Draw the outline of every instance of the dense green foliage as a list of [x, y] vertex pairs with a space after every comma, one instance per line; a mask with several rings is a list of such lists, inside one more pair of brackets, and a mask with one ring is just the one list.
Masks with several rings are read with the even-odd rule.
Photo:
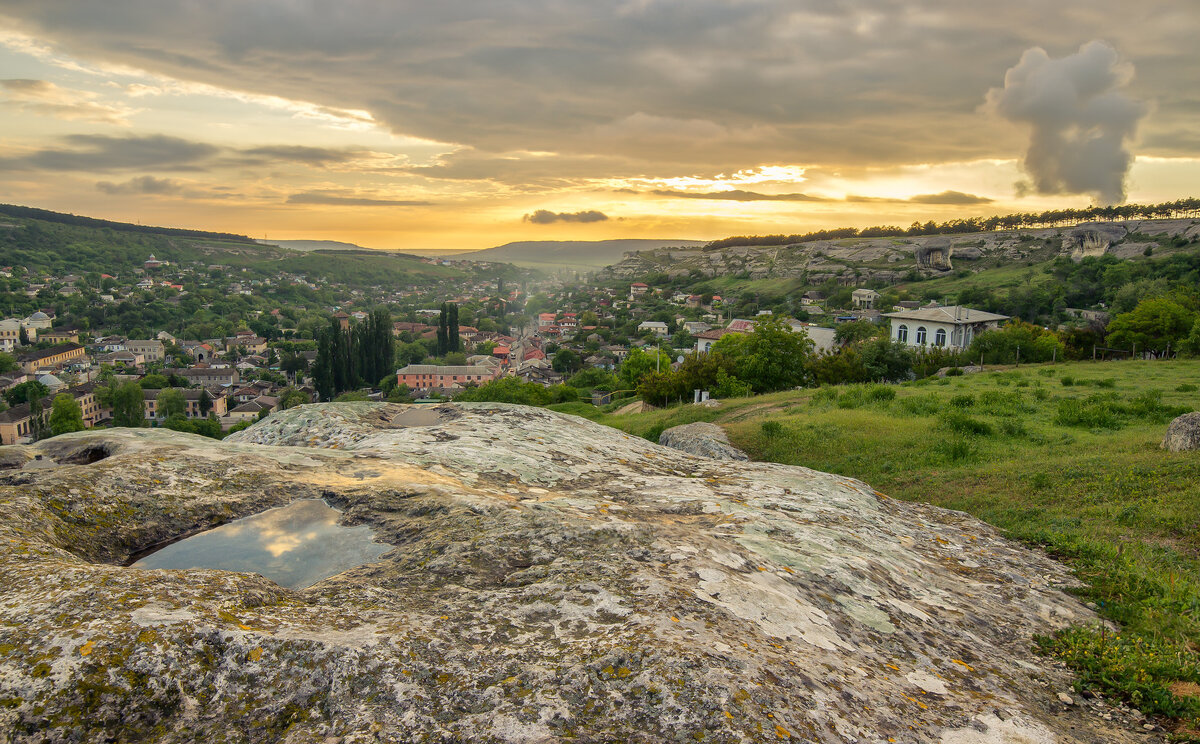
[[574, 387], [563, 385], [548, 387], [535, 383], [522, 381], [518, 378], [509, 376], [496, 379], [476, 387], [469, 387], [456, 395], [454, 400], [458, 402], [498, 402], [537, 406], [544, 406], [554, 403], [564, 403], [577, 400], [579, 396], [578, 390]]
[[81, 407], [71, 394], [58, 394], [54, 399], [48, 423], [50, 435], [55, 436], [66, 433], [85, 430]]

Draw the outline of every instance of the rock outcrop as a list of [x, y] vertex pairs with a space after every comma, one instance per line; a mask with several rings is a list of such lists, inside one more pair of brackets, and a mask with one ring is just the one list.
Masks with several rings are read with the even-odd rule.
[[691, 454], [718, 460], [748, 460], [746, 453], [730, 444], [727, 436], [722, 428], [715, 424], [703, 422], [696, 422], [668, 428], [660, 433], [659, 444]]
[[[221, 442], [164, 430], [92, 430], [2, 451], [1, 463], [19, 465], [40, 454], [47, 466], [0, 471], [0, 730], [10, 741], [671, 742], [1114, 742], [1148, 741], [1054, 698], [1070, 684], [1066, 672], [1030, 652], [1032, 635], [1096, 618], [1060, 588], [1073, 582], [1061, 565], [1011, 542], [968, 515], [890, 499], [858, 481], [802, 468], [695, 457], [552, 411], [491, 404], [446, 405], [431, 409], [383, 403], [307, 405], [276, 414]], [[122, 566], [132, 555], [152, 545], [292, 501], [320, 496], [395, 548], [370, 563], [296, 592], [251, 574], [202, 569], [146, 571]]]
[[1173, 452], [1189, 451], [1200, 449], [1200, 412], [1189, 412], [1181, 415], [1174, 419], [1169, 425], [1161, 447]]

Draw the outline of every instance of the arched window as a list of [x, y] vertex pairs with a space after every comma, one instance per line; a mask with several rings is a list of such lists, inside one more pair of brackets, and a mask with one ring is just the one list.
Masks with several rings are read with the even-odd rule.
[[916, 331], [916, 345], [925, 345], [927, 342], [927, 329], [923, 326], [919, 326]]
[[952, 332], [951, 337], [953, 346], [959, 347], [963, 347], [963, 329], [960, 327], [956, 327]]
[[944, 329], [939, 328], [935, 334], [935, 345], [941, 347], [946, 346], [946, 333]]
[[906, 324], [900, 324], [897, 329], [897, 341], [903, 343], [907, 343], [908, 339], [908, 328]]

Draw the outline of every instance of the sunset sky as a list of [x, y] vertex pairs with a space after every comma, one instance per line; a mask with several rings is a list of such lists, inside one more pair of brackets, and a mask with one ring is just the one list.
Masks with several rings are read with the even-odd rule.
[[118, 220], [235, 232], [277, 239], [333, 239], [392, 249], [484, 248], [510, 241], [642, 237], [697, 239], [944, 219], [1121, 201], [1154, 202], [1200, 195], [1200, 7], [1195, 0], [1016, 0], [1000, 3], [917, 0], [434, 0], [102, 0], [0, 0], [0, 201]]

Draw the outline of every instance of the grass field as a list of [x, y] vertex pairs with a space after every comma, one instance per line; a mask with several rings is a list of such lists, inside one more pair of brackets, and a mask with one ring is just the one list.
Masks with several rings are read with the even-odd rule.
[[1200, 502], [1200, 453], [1170, 453], [1159, 448], [1167, 423], [1181, 412], [1200, 409], [1200, 361], [1125, 362], [1030, 366], [888, 386], [858, 385], [785, 392], [726, 402], [720, 409], [686, 406], [621, 417], [594, 411], [588, 417], [654, 440], [664, 427], [704, 419], [723, 425], [733, 442], [757, 460], [796, 464], [855, 477], [892, 496], [969, 512], [1027, 543], [1040, 547], [1068, 563], [1089, 587], [1080, 594], [1104, 616], [1121, 624], [1121, 634], [1082, 627], [1038, 642], [1042, 650], [1072, 665], [1079, 674], [1079, 685], [1118, 694], [1146, 712], [1170, 716], [1185, 740], [1200, 728]]

